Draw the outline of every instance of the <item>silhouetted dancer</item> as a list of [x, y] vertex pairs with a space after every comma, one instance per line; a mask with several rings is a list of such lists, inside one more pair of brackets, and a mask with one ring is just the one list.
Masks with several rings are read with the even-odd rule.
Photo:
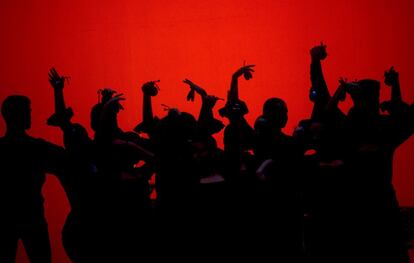
[[[157, 116], [154, 116], [152, 108], [152, 98], [158, 95], [159, 89], [158, 83], [161, 81], [159, 80], [155, 81], [149, 81], [143, 84], [141, 88], [143, 101], [142, 108], [142, 120], [133, 130], [140, 135], [139, 138], [138, 143], [146, 149], [152, 152], [156, 151], [155, 150], [155, 145], [154, 136], [157, 127], [160, 120]], [[149, 185], [150, 189], [150, 195], [154, 196], [155, 190], [154, 179], [154, 175], [156, 171], [156, 163], [155, 162], [151, 163], [147, 163], [140, 168], [147, 174], [148, 179], [152, 180], [152, 185]]]
[[153, 116], [152, 105], [152, 97], [154, 97], [158, 94], [159, 88], [157, 84], [159, 81], [150, 81], [146, 83], [142, 86], [143, 100], [142, 113], [143, 119], [141, 123], [137, 125], [134, 129], [135, 132], [140, 133], [142, 132], [147, 134], [151, 138], [153, 135], [156, 127], [159, 121], [159, 117]]
[[206, 186], [212, 183], [224, 183], [223, 172], [224, 174], [223, 165], [223, 151], [217, 147], [217, 143], [213, 135], [221, 131], [224, 127], [224, 123], [214, 117], [213, 109], [217, 101], [221, 99], [213, 95], [208, 95], [204, 89], [185, 78], [184, 83], [189, 84], [190, 91], [186, 99], [193, 101], [195, 93], [199, 94], [202, 100], [202, 104], [197, 122], [197, 127], [195, 137], [193, 141], [194, 151], [194, 156], [197, 167], [197, 170], [200, 176], [200, 183]]
[[238, 80], [242, 75], [247, 80], [251, 79], [254, 65], [248, 65], [240, 68], [232, 75], [231, 85], [228, 94], [226, 104], [224, 107], [219, 110], [220, 116], [228, 118], [229, 123], [224, 130], [224, 145], [225, 157], [227, 162], [226, 173], [227, 179], [232, 183], [245, 183], [249, 173], [248, 167], [252, 160], [251, 155], [248, 151], [253, 148], [254, 133], [252, 127], [247, 122], [244, 117], [248, 112], [248, 108], [244, 101], [239, 99], [238, 84]]
[[[348, 205], [344, 207], [344, 214], [348, 222], [344, 227], [346, 231], [343, 237], [347, 250], [346, 258], [347, 262], [409, 262], [406, 245], [403, 238], [397, 198], [392, 184], [393, 158], [394, 150], [414, 133], [413, 111], [402, 100], [397, 72], [392, 69], [385, 74], [385, 83], [391, 86], [391, 100], [388, 104], [393, 106], [388, 109], [388, 115], [380, 115], [380, 83], [374, 80], [366, 79], [350, 83], [345, 83], [338, 92], [349, 93], [353, 102], [353, 106], [348, 113], [348, 120], [350, 141], [347, 161], [348, 171], [347, 175], [348, 199]], [[333, 105], [338, 104], [335, 100]]]
[[239, 98], [238, 81], [243, 75], [246, 80], [251, 80], [254, 65], [247, 65], [238, 69], [232, 76], [230, 88], [227, 94], [227, 100], [225, 106], [219, 110], [219, 114], [223, 117], [228, 118], [229, 123], [224, 130], [224, 149], [225, 161], [224, 174], [229, 190], [229, 207], [227, 212], [225, 213], [227, 242], [233, 243], [235, 248], [242, 252], [238, 254], [229, 248], [228, 253], [239, 258], [245, 257], [243, 255], [257, 252], [253, 247], [253, 239], [246, 238], [254, 232], [255, 223], [251, 218], [255, 217], [253, 210], [255, 209], [256, 203], [256, 179], [254, 175], [254, 160], [251, 151], [253, 149], [254, 135], [253, 129], [247, 122], [244, 116], [249, 112], [246, 103]]
[[197, 199], [198, 187], [200, 182], [198, 173], [195, 168], [193, 155], [194, 153], [193, 141], [197, 127], [196, 120], [191, 114], [174, 109], [170, 109], [167, 116], [161, 119], [156, 130], [156, 157], [158, 166], [156, 177], [157, 201], [157, 229], [158, 233], [157, 240], [157, 247], [160, 255], [170, 254], [170, 259], [174, 258], [182, 260], [192, 256], [188, 251], [193, 251], [194, 247], [198, 246], [194, 235], [198, 235], [197, 216], [196, 209], [198, 204]]
[[311, 48], [310, 53], [311, 57], [310, 72], [311, 87], [309, 91], [309, 98], [313, 105], [312, 112], [310, 118], [308, 119], [301, 120], [295, 130], [294, 135], [296, 138], [301, 140], [304, 145], [308, 145], [306, 147], [313, 147], [311, 142], [312, 140], [311, 130], [311, 126], [316, 123], [318, 126], [325, 114], [327, 105], [331, 96], [330, 96], [328, 88], [323, 74], [322, 65], [322, 60], [325, 60], [327, 56], [326, 45], [322, 43], [322, 44]]
[[[311, 58], [310, 77], [312, 85], [309, 98], [313, 103], [313, 108], [310, 119], [301, 121], [294, 135], [303, 145], [306, 153], [302, 179], [303, 179], [304, 203], [306, 217], [305, 232], [306, 249], [313, 262], [332, 262], [340, 252], [342, 248], [332, 241], [341, 235], [341, 226], [343, 222], [341, 216], [343, 203], [346, 190], [343, 186], [344, 174], [344, 160], [346, 143], [343, 126], [344, 118], [339, 109], [329, 109], [329, 104], [331, 97], [322, 71], [322, 61], [327, 58], [326, 45], [322, 44], [314, 47], [310, 51]], [[342, 100], [346, 97], [342, 96], [336, 98]]]
[[[239, 99], [238, 84], [238, 80], [242, 75], [248, 81], [252, 76], [253, 69], [254, 65], [248, 65], [240, 68], [232, 76], [230, 90], [228, 91], [226, 105], [219, 110], [220, 115], [229, 119], [229, 125], [227, 125], [224, 131], [224, 146], [226, 154], [234, 157], [239, 156], [248, 150], [252, 149], [253, 137], [253, 130], [243, 116], [248, 113], [248, 109], [246, 103]], [[235, 171], [240, 171], [240, 166]], [[239, 161], [238, 166], [241, 165]]]
[[303, 163], [303, 148], [294, 137], [285, 134], [282, 130], [286, 125], [288, 118], [288, 111], [286, 103], [281, 98], [270, 98], [264, 103], [262, 115], [258, 117], [255, 123], [255, 147], [254, 153], [260, 166], [258, 170], [258, 175], [263, 181], [260, 204], [263, 208], [257, 212], [260, 217], [258, 221], [259, 234], [256, 242], [261, 242], [262, 247], [261, 250], [266, 259], [279, 260], [286, 262], [300, 262], [303, 258], [303, 243], [302, 238], [303, 212], [301, 196], [302, 190], [302, 182], [301, 182]]
[[[187, 96], [187, 101], [194, 101], [195, 93], [200, 96], [202, 102], [197, 122], [196, 136], [193, 140], [193, 145], [194, 151], [193, 155], [194, 163], [194, 173], [196, 173], [200, 180], [196, 209], [198, 212], [198, 236], [197, 241], [199, 245], [197, 252], [202, 253], [208, 248], [209, 254], [208, 258], [212, 260], [217, 260], [222, 257], [223, 249], [225, 252], [225, 247], [222, 236], [226, 230], [223, 218], [228, 208], [228, 192], [227, 183], [224, 177], [226, 163], [225, 163], [223, 150], [219, 148], [213, 135], [219, 132], [224, 128], [224, 124], [219, 120], [214, 117], [213, 109], [217, 101], [221, 99], [213, 95], [209, 95], [202, 87], [185, 78], [184, 83], [189, 85], [190, 90]], [[210, 249], [213, 245], [214, 249]]]
[[102, 229], [101, 221], [102, 211], [104, 208], [101, 185], [94, 160], [95, 154], [92, 140], [89, 137], [85, 128], [81, 125], [77, 123], [72, 123], [71, 119], [73, 112], [71, 108], [66, 108], [63, 91], [66, 77], [60, 76], [53, 67], [49, 73], [49, 81], [54, 90], [55, 104], [55, 112], [48, 120], [49, 125], [59, 127], [63, 133], [63, 139], [67, 156], [65, 171], [59, 178], [62, 185], [68, 197], [71, 208], [71, 210], [65, 222], [62, 233], [63, 246], [70, 259], [74, 262], [88, 262], [97, 261], [101, 253]]
[[140, 136], [132, 132], [123, 132], [118, 125], [118, 113], [123, 108], [119, 101], [124, 100], [121, 93], [114, 96], [102, 105], [101, 111], [100, 122], [95, 137], [95, 142], [98, 150], [97, 158], [98, 170], [103, 181], [106, 192], [107, 210], [108, 212], [107, 217], [111, 219], [109, 230], [111, 237], [109, 251], [112, 249], [114, 257], [121, 261], [135, 259], [144, 256], [136, 250], [139, 246], [141, 251], [146, 251], [149, 235], [149, 227], [151, 212], [150, 190], [148, 181], [151, 174], [144, 168], [135, 166], [141, 161], [148, 163], [153, 161], [154, 157], [153, 153], [149, 151], [140, 145]]
[[31, 263], [44, 263], [51, 262], [51, 251], [47, 225], [44, 213], [42, 190], [46, 173], [58, 174], [62, 171], [64, 156], [64, 150], [60, 147], [41, 139], [33, 138], [25, 132], [31, 128], [31, 110], [29, 97], [17, 95], [11, 95], [4, 100], [1, 110], [7, 128], [5, 136], [0, 139], [0, 166], [2, 170], [1, 174], [0, 193], [1, 220], [0, 231], [0, 262], [10, 263], [15, 261], [17, 242], [21, 239]]

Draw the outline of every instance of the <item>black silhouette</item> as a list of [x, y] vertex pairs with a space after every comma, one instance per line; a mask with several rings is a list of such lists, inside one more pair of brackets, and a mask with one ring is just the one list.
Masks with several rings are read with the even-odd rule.
[[[285, 134], [282, 130], [286, 125], [288, 118], [288, 111], [286, 103], [282, 99], [276, 98], [270, 98], [263, 104], [263, 114], [255, 121], [255, 156], [260, 166], [257, 171], [257, 175], [264, 181], [260, 194], [262, 199], [260, 203], [262, 206], [261, 217], [259, 226], [262, 233], [261, 240], [265, 240], [262, 245], [261, 253], [266, 254], [266, 258], [277, 260], [286, 260], [289, 262], [300, 262], [303, 258], [303, 242], [302, 237], [303, 215], [303, 211], [301, 199], [302, 176], [303, 158], [303, 148], [296, 139], [291, 136]], [[272, 243], [267, 242], [272, 239]]]
[[161, 260], [158, 255], [169, 254], [171, 259], [174, 258], [183, 260], [189, 256], [188, 251], [193, 251], [198, 245], [195, 239], [197, 234], [197, 211], [196, 213], [198, 187], [200, 178], [195, 170], [193, 141], [196, 133], [197, 125], [196, 120], [191, 114], [174, 109], [170, 109], [167, 116], [161, 119], [157, 128], [155, 139], [156, 147], [157, 169], [156, 178], [157, 200], [156, 206], [157, 212], [157, 228], [156, 247], [159, 252], [155, 258], [157, 260]]
[[33, 138], [25, 132], [31, 128], [31, 110], [29, 97], [13, 95], [6, 98], [2, 105], [1, 111], [7, 127], [5, 136], [0, 138], [1, 164], [2, 170], [0, 196], [0, 204], [2, 216], [0, 242], [0, 262], [14, 262], [18, 239], [22, 240], [31, 263], [40, 262], [44, 263], [51, 262], [51, 252], [47, 224], [44, 214], [43, 199], [41, 191], [45, 180], [45, 173], [59, 174], [62, 172], [64, 163], [64, 150], [60, 147], [41, 139]]
[[246, 103], [239, 98], [238, 81], [243, 75], [246, 80], [251, 80], [254, 65], [248, 65], [240, 68], [232, 75], [231, 85], [227, 97], [226, 105], [219, 111], [220, 115], [228, 118], [229, 123], [224, 130], [224, 158], [225, 162], [224, 171], [225, 178], [228, 186], [228, 205], [224, 220], [224, 231], [223, 242], [234, 244], [234, 249], [229, 249], [225, 252], [232, 256], [233, 260], [240, 260], [244, 257], [250, 255], [259, 255], [260, 248], [257, 241], [261, 237], [257, 235], [257, 230], [260, 219], [257, 213], [257, 200], [258, 181], [255, 175], [255, 162], [252, 153], [254, 142], [254, 133], [253, 128], [249, 125], [244, 116], [249, 112]]
[[70, 122], [73, 115], [73, 110], [65, 106], [63, 90], [65, 82], [65, 77], [59, 75], [53, 67], [49, 73], [49, 81], [54, 90], [55, 104], [55, 112], [48, 120], [48, 124], [52, 126], [58, 126], [62, 130], [67, 159], [64, 173], [59, 177], [60, 181], [64, 188], [69, 200], [71, 206], [71, 210], [66, 220], [62, 233], [62, 238], [64, 247], [70, 259], [74, 262], [87, 262], [98, 260], [101, 240], [99, 231], [102, 231], [100, 224], [104, 204], [102, 202], [102, 192], [97, 170], [93, 156], [95, 156], [93, 142], [89, 137], [85, 128], [80, 124]]
[[248, 113], [248, 109], [246, 103], [239, 99], [238, 84], [238, 79], [243, 75], [247, 81], [252, 77], [252, 74], [254, 65], [248, 65], [242, 67], [235, 72], [232, 77], [230, 89], [228, 92], [227, 99], [225, 107], [221, 108], [219, 112], [221, 116], [228, 118], [230, 123], [226, 127], [224, 131], [224, 148], [226, 156], [228, 159], [228, 168], [230, 169], [227, 175], [232, 179], [238, 180], [241, 179], [239, 175], [242, 170], [245, 171], [245, 161], [249, 159], [247, 151], [252, 149], [253, 145], [253, 129], [247, 122], [243, 116]]
[[219, 148], [213, 135], [219, 132], [224, 128], [224, 124], [219, 120], [214, 117], [213, 109], [217, 101], [221, 99], [213, 95], [209, 95], [204, 89], [187, 79], [183, 81], [191, 88], [186, 100], [194, 100], [195, 93], [199, 94], [202, 100], [201, 108], [197, 122], [197, 129], [195, 137], [193, 141], [193, 152], [194, 171], [199, 178], [199, 184], [197, 187], [197, 202], [196, 206], [197, 216], [198, 234], [194, 239], [199, 245], [195, 249], [199, 254], [213, 245], [215, 249], [209, 251], [208, 259], [217, 260], [227, 253], [226, 248], [226, 221], [226, 217], [228, 209], [228, 183], [225, 179], [225, 168], [224, 154], [223, 150]]
[[347, 122], [349, 134], [347, 155], [347, 186], [352, 195], [347, 194], [347, 204], [344, 208], [344, 213], [348, 222], [343, 228], [347, 231], [343, 238], [348, 242], [349, 251], [346, 256], [348, 261], [357, 259], [367, 261], [398, 262], [409, 262], [408, 256], [402, 233], [398, 203], [392, 183], [392, 170], [393, 154], [397, 147], [405, 141], [414, 131], [414, 126], [412, 122], [413, 114], [412, 109], [402, 101], [398, 78], [398, 74], [392, 69], [385, 74], [386, 84], [391, 86], [392, 92], [391, 100], [385, 104], [389, 115], [381, 115], [379, 97], [380, 83], [374, 80], [366, 79], [350, 83], [344, 81], [338, 90], [339, 95], [333, 97], [341, 97], [340, 93], [348, 92], [353, 100], [353, 105], [347, 116]]
[[156, 96], [158, 94], [159, 88], [157, 84], [156, 83], [160, 81], [151, 81], [146, 83], [142, 86], [143, 98], [143, 108], [142, 113], [143, 117], [143, 121], [134, 128], [134, 131], [139, 133], [142, 132], [147, 133], [150, 137], [154, 135], [153, 134], [159, 120], [158, 118], [153, 116], [152, 105], [152, 97]]
[[310, 51], [311, 58], [310, 75], [312, 85], [309, 96], [310, 100], [315, 103], [314, 104], [311, 117], [312, 120], [319, 120], [325, 109], [326, 105], [329, 101], [330, 97], [329, 91], [325, 80], [323, 75], [321, 61], [327, 57], [326, 46], [322, 42], [321, 45], [313, 47]]
[[342, 229], [341, 225], [346, 224], [342, 214], [343, 205], [347, 203], [346, 196], [347, 189], [344, 185], [344, 166], [346, 138], [347, 132], [343, 127], [344, 117], [338, 108], [332, 106], [333, 101], [339, 101], [345, 99], [344, 94], [336, 93], [331, 97], [324, 78], [321, 61], [327, 58], [326, 45], [322, 44], [312, 48], [310, 52], [311, 58], [311, 81], [312, 85], [310, 97], [314, 104], [310, 120], [302, 120], [294, 136], [303, 143], [304, 150], [312, 153], [305, 156], [305, 166], [306, 171], [303, 175], [304, 206], [306, 215], [305, 235], [306, 251], [312, 262], [330, 262], [340, 254], [345, 243], [334, 242], [341, 234]]
[[222, 99], [213, 95], [208, 95], [206, 91], [202, 88], [195, 84], [191, 81], [187, 79], [182, 81], [190, 86], [190, 91], [187, 97], [187, 101], [194, 101], [194, 93], [197, 92], [200, 96], [202, 100], [202, 104], [199, 115], [198, 120], [198, 124], [200, 127], [201, 132], [205, 132], [205, 136], [210, 136], [219, 132], [224, 128], [224, 124], [219, 120], [214, 117], [213, 109], [217, 101]]
[[[301, 120], [292, 136], [283, 131], [288, 119], [288, 106], [282, 98], [273, 97], [266, 100], [261, 114], [256, 120], [253, 129], [245, 119], [249, 107], [239, 97], [238, 81], [243, 76], [247, 81], [252, 78], [254, 65], [242, 66], [233, 74], [225, 105], [219, 111], [220, 116], [229, 119], [226, 127], [220, 119], [214, 116], [214, 107], [220, 99], [186, 78], [183, 82], [190, 88], [186, 101], [194, 101], [197, 93], [201, 99], [201, 108], [197, 119], [191, 114], [167, 106], [168, 114], [160, 119], [153, 115], [152, 99], [159, 93], [159, 80], [144, 83], [141, 88], [143, 98], [142, 121], [129, 133], [118, 126], [118, 115], [123, 108], [124, 96], [109, 88], [98, 91], [98, 103], [92, 108], [90, 125], [95, 133], [92, 141], [83, 125], [72, 122], [73, 110], [65, 104], [63, 89], [69, 77], [60, 75], [53, 67], [49, 73], [49, 81], [54, 91], [55, 109], [47, 124], [62, 129], [64, 149], [41, 139], [34, 138], [27, 134], [31, 124], [30, 100], [26, 96], [13, 95], [6, 98], [1, 109], [7, 128], [5, 136], [0, 138], [0, 166], [2, 170], [0, 189], [0, 207], [2, 215], [0, 226], [0, 262], [14, 262], [18, 239], [22, 240], [31, 262], [51, 262], [51, 253], [41, 191], [47, 172], [58, 177], [68, 197], [71, 208], [62, 231], [62, 242], [69, 257], [74, 263], [109, 261], [117, 262], [160, 261], [168, 255], [170, 259], [197, 261], [202, 256], [215, 261], [228, 258], [235, 262], [254, 255], [256, 261], [311, 262], [377, 262], [408, 263], [407, 245], [403, 231], [398, 201], [392, 184], [393, 154], [398, 147], [414, 133], [414, 105], [408, 105], [403, 99], [397, 71], [392, 67], [384, 73], [384, 83], [391, 88], [391, 99], [380, 103], [380, 82], [370, 79], [349, 82], [341, 77], [337, 90], [331, 96], [322, 69], [322, 61], [327, 58], [326, 45], [322, 43], [310, 49], [310, 74], [311, 86], [309, 96], [313, 109], [308, 119]], [[337, 106], [348, 97], [352, 98], [352, 108], [345, 115]], [[214, 136], [224, 129], [224, 150], [220, 149]]]
[[146, 242], [148, 238], [148, 224], [150, 221], [151, 212], [150, 187], [148, 181], [153, 172], [145, 165], [141, 167], [134, 166], [143, 160], [147, 165], [152, 162], [154, 158], [154, 154], [142, 146], [142, 141], [140, 136], [133, 132], [125, 132], [119, 129], [117, 115], [123, 108], [119, 101], [126, 99], [119, 93], [100, 105], [94, 107], [100, 109], [100, 121], [95, 136], [95, 140], [97, 151], [97, 165], [106, 195], [106, 214], [108, 225], [107, 229], [108, 237], [107, 252], [109, 257], [114, 259], [129, 258], [132, 260], [133, 256], [139, 256], [134, 253], [134, 247], [140, 247], [144, 252]]

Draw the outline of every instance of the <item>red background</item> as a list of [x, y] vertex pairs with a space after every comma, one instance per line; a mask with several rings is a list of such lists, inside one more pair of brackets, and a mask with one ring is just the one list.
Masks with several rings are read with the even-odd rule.
[[[196, 114], [200, 106], [199, 99], [193, 104], [185, 101], [187, 90], [181, 80], [189, 78], [217, 96], [225, 97], [232, 72], [242, 65], [243, 61], [257, 65], [253, 80], [240, 82], [240, 95], [248, 104], [251, 112], [246, 116], [250, 124], [258, 116], [264, 100], [272, 95], [286, 99], [289, 107], [289, 122], [285, 131], [290, 134], [299, 119], [309, 116], [312, 105], [308, 100], [309, 80], [309, 49], [321, 41], [327, 43], [329, 55], [323, 66], [327, 81], [331, 91], [335, 89], [340, 75], [351, 79], [368, 77], [382, 80], [384, 70], [394, 65], [399, 72], [404, 99], [414, 102], [413, 53], [414, 2], [409, 0], [389, 1], [368, 0], [268, 1], [221, 0], [189, 1], [141, 1], [131, 0], [119, 1], [75, 0], [69, 1], [53, 0], [1, 0], [0, 5], [0, 101], [12, 93], [26, 94], [32, 99], [33, 126], [29, 134], [61, 144], [62, 136], [58, 129], [46, 126], [45, 121], [53, 111], [53, 95], [47, 81], [49, 67], [54, 66], [61, 72], [72, 77], [65, 91], [67, 103], [75, 109], [75, 120], [89, 127], [89, 114], [91, 106], [97, 102], [97, 89], [110, 87], [124, 93], [128, 99], [124, 102], [125, 111], [120, 114], [120, 126], [130, 130], [141, 118], [141, 100], [139, 88], [144, 81], [160, 79], [161, 92], [154, 100], [154, 111], [160, 116], [164, 115], [160, 103], [177, 107]], [[50, 176], [44, 188], [46, 209], [50, 229], [54, 262], [68, 262], [60, 242], [60, 231], [69, 207], [65, 196], [55, 178]], [[414, 205], [414, 180], [412, 176], [414, 147], [414, 139], [412, 138], [399, 148], [395, 157], [394, 179], [401, 205]], [[16, 262], [27, 262], [21, 248]], [[390, 91], [384, 87], [382, 97], [387, 98]], [[1, 120], [0, 133], [6, 128]]]

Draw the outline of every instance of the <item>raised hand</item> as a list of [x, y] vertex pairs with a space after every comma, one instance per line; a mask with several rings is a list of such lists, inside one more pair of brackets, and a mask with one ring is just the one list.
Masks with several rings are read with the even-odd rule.
[[195, 96], [195, 87], [194, 89], [195, 84], [189, 80], [187, 79], [186, 79], [182, 81], [190, 86], [190, 90], [188, 94], [187, 95], [187, 101], [192, 101], [193, 103]]
[[54, 101], [55, 111], [47, 120], [47, 124], [51, 126], [59, 127], [63, 128], [66, 125], [70, 124], [70, 120], [73, 115], [73, 112], [71, 108], [66, 108], [63, 91], [65, 79], [68, 77], [60, 76], [54, 67], [52, 67], [48, 74], [48, 79], [50, 83], [54, 90]]
[[384, 76], [384, 80], [385, 84], [391, 88], [391, 99], [392, 100], [383, 102], [380, 106], [383, 111], [387, 111], [391, 114], [397, 113], [398, 112], [402, 112], [406, 110], [406, 105], [403, 101], [402, 96], [399, 80], [399, 73], [395, 70], [393, 66], [387, 71], [385, 71]]
[[384, 81], [387, 86], [393, 86], [399, 83], [399, 73], [396, 71], [395, 70], [393, 66], [389, 69], [390, 70], [384, 72]]
[[190, 89], [190, 90], [187, 96], [187, 101], [194, 101], [195, 93], [196, 92], [203, 98], [205, 98], [207, 96], [207, 92], [202, 88], [197, 85], [190, 80], [188, 79], [184, 79], [183, 81], [184, 83], [189, 85]]
[[346, 93], [349, 87], [348, 83], [346, 78], [341, 77], [339, 80], [340, 85], [339, 86], [337, 90], [337, 96], [340, 101], [344, 101], [346, 97]]
[[155, 80], [157, 81], [150, 81], [143, 84], [142, 89], [143, 93], [152, 96], [156, 96], [158, 94], [159, 88], [157, 84], [158, 82], [159, 84], [160, 80]]
[[61, 90], [63, 89], [65, 80], [68, 77], [61, 76], [59, 75], [54, 67], [52, 67], [49, 72], [48, 74], [49, 78], [49, 81], [52, 86], [55, 90]]
[[186, 78], [186, 79], [183, 80], [183, 83], [185, 83], [189, 85], [191, 89], [192, 88], [195, 86], [196, 86], [192, 81]]
[[327, 56], [326, 46], [327, 47], [322, 41], [321, 44], [318, 46], [313, 47], [310, 51], [311, 58], [314, 60], [324, 60]]
[[252, 78], [252, 74], [254, 71], [253, 67], [255, 67], [255, 65], [245, 65], [238, 69], [233, 75], [234, 78], [238, 78], [243, 75], [246, 80], [248, 80]]
[[327, 110], [330, 111], [338, 107], [339, 101], [344, 101], [346, 97], [346, 93], [351, 91], [349, 90], [353, 88], [353, 84], [347, 81], [347, 79], [341, 77], [339, 80], [339, 85], [334, 94], [330, 99], [327, 105]]

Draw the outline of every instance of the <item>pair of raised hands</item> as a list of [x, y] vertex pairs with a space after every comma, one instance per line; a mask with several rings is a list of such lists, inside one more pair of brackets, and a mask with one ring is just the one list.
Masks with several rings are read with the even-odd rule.
[[[384, 82], [387, 86], [391, 87], [399, 83], [399, 74], [394, 68], [394, 66], [391, 66], [390, 69], [384, 72]], [[348, 82], [346, 78], [342, 78], [342, 76], [339, 80], [340, 86], [347, 91], [351, 88], [351, 89], [357, 85], [357, 80], [350, 82]]]

